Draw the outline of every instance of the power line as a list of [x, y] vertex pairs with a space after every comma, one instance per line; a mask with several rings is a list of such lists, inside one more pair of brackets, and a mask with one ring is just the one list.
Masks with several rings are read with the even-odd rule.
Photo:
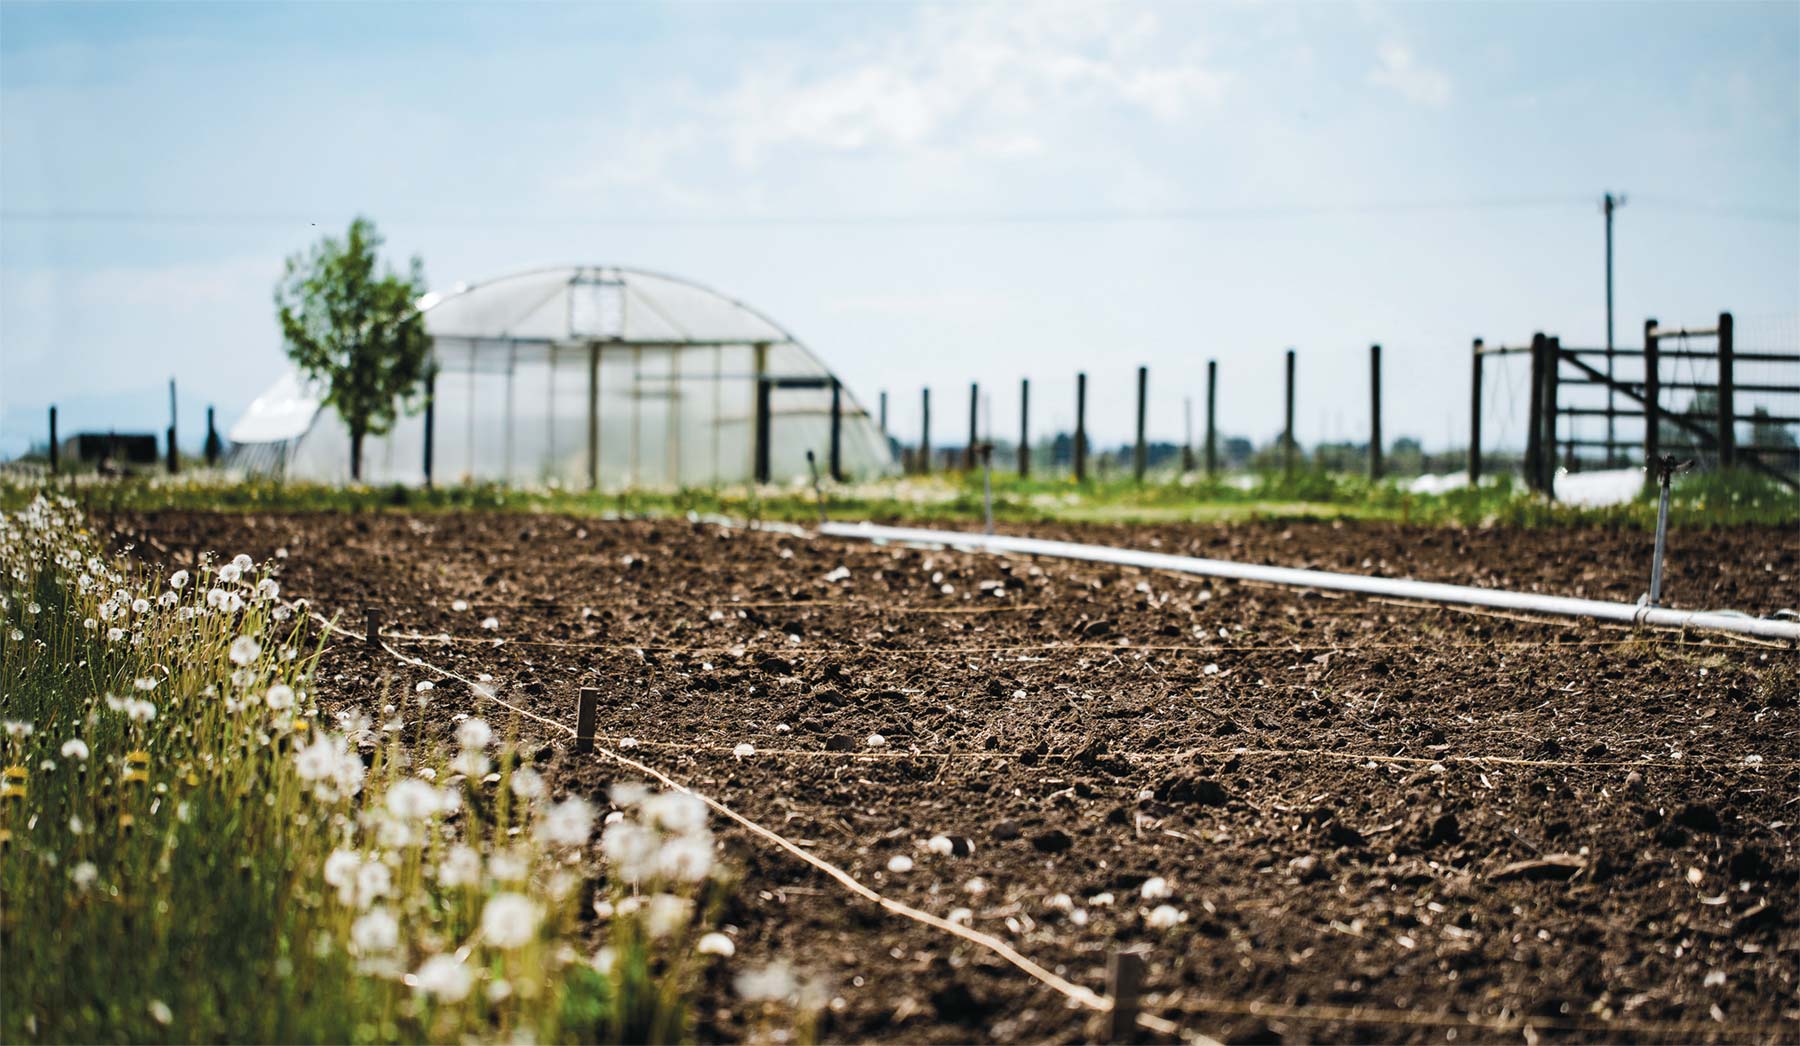
[[[948, 212], [901, 214], [714, 216], [483, 214], [388, 214], [383, 220], [391, 224], [425, 224], [459, 226], [520, 225], [655, 227], [891, 226], [1126, 224], [1156, 222], [1193, 222], [1465, 211], [1571, 208], [1587, 204], [1585, 196], [1538, 197], [1408, 202], [1383, 202], [1149, 209], [1109, 209], [1027, 212]], [[0, 221], [52, 224], [235, 226], [281, 226], [317, 223], [320, 213], [282, 212], [197, 212], [93, 209], [0, 209]]]

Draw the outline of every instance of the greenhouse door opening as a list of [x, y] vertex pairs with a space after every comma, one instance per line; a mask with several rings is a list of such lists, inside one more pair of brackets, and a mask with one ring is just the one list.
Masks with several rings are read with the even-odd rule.
[[[828, 463], [829, 477], [835, 482], [843, 482], [842, 455], [842, 386], [835, 378], [807, 377], [762, 377], [758, 383], [754, 442], [755, 476], [757, 483], [768, 483], [771, 479], [771, 451], [775, 443], [773, 428], [777, 406], [772, 402], [776, 393], [783, 390], [828, 390], [830, 399], [828, 445], [823, 456]], [[789, 416], [809, 411], [805, 403], [785, 404]]]

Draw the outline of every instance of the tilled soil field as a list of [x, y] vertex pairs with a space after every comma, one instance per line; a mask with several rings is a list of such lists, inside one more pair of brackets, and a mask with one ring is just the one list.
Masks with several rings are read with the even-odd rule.
[[[373, 605], [398, 648], [462, 675], [490, 674], [501, 698], [572, 725], [578, 686], [601, 688], [600, 738], [753, 818], [886, 895], [996, 935], [1068, 980], [1103, 991], [1108, 954], [1127, 945], [1148, 949], [1144, 1010], [1221, 1040], [1793, 1041], [1800, 1038], [1800, 653], [1736, 640], [1434, 608], [1078, 563], [875, 546], [705, 524], [494, 515], [269, 516], [169, 514], [106, 520], [119, 542], [154, 560], [187, 566], [201, 549], [266, 558], [285, 548], [284, 588], [357, 631]], [[726, 916], [741, 969], [781, 957], [829, 987], [824, 1037], [868, 1041], [1081, 1041], [1098, 1033], [1089, 1015], [987, 951], [872, 906], [764, 839], [718, 824], [743, 884]], [[1244, 560], [1631, 600], [1646, 586], [1648, 537], [1604, 530], [1468, 530], [1326, 523], [1033, 529], [1033, 534]], [[1770, 529], [1674, 535], [1666, 591], [1670, 605], [1773, 612], [1800, 594], [1800, 538]], [[328, 705], [372, 708], [438, 682], [428, 714], [447, 735], [456, 711], [510, 718], [455, 683], [343, 639], [326, 651], [319, 691]], [[566, 737], [525, 720], [517, 727], [556, 789], [604, 800], [617, 764], [569, 750]], [[702, 999], [701, 1037], [736, 1040], [752, 1033], [722, 971]], [[939, 833], [955, 841], [948, 855], [924, 845]]]

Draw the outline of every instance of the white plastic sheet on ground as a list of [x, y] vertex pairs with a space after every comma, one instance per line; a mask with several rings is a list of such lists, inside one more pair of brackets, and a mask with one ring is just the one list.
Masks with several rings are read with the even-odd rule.
[[1640, 467], [1575, 473], [1560, 471], [1556, 474], [1554, 487], [1556, 499], [1561, 503], [1581, 507], [1607, 507], [1629, 503], [1642, 491], [1645, 480], [1645, 470]]

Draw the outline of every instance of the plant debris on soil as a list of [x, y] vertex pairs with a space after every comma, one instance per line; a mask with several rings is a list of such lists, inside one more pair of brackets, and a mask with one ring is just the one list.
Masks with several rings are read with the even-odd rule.
[[[1800, 1038], [1799, 653], [1729, 638], [1444, 608], [1082, 563], [879, 546], [697, 523], [490, 515], [252, 515], [167, 512], [102, 520], [119, 544], [172, 569], [206, 550], [266, 558], [285, 548], [284, 590], [358, 633], [371, 606], [397, 649], [492, 686], [501, 699], [573, 725], [578, 687], [601, 688], [600, 738], [747, 815], [890, 897], [996, 935], [1065, 978], [1103, 992], [1108, 955], [1122, 946], [1147, 948], [1143, 1009], [1220, 1040], [1792, 1041]], [[858, 900], [808, 865], [733, 827], [720, 834], [743, 879], [726, 917], [737, 957], [710, 976], [696, 1019], [702, 1039], [739, 1039], [755, 1031], [730, 988], [730, 971], [782, 959], [831, 986], [821, 1034], [828, 1040], [1078, 1042], [1098, 1034], [1090, 1016], [988, 952]], [[1648, 538], [1613, 530], [1411, 528], [1390, 524], [1235, 524], [1222, 526], [1036, 527], [1030, 533], [1168, 552], [1631, 601], [1646, 587]], [[604, 801], [607, 785], [633, 776], [449, 680], [341, 638], [324, 652], [317, 687], [327, 709], [402, 704], [447, 736], [460, 712], [515, 730], [555, 790]], [[1800, 592], [1800, 541], [1774, 528], [1672, 534], [1665, 588], [1669, 605], [1772, 612]], [[437, 684], [420, 710], [413, 689]]]

